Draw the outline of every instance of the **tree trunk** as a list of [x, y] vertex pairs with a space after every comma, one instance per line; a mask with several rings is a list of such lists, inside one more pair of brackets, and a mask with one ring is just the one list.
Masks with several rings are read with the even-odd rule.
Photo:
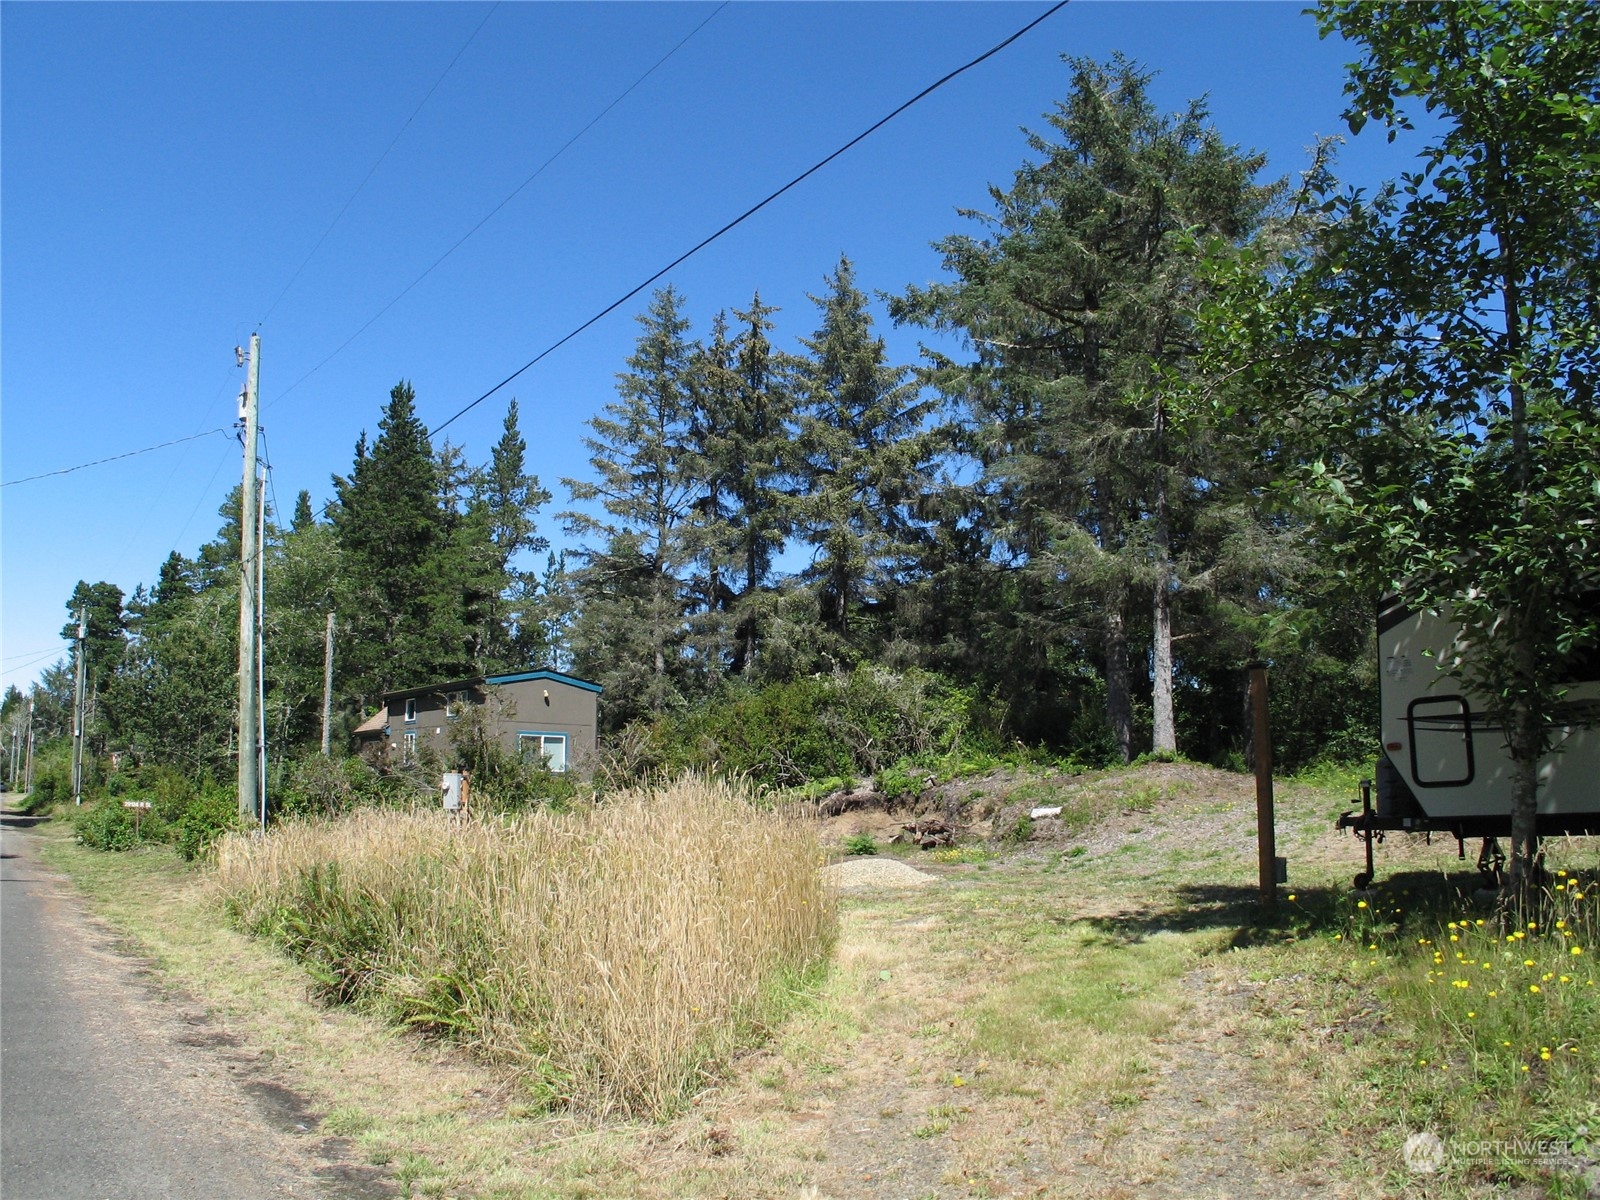
[[1156, 551], [1153, 616], [1153, 751], [1175, 754], [1177, 750], [1173, 709], [1173, 683], [1171, 605], [1172, 570], [1166, 472], [1158, 465], [1153, 534]]
[[1125, 616], [1120, 599], [1107, 605], [1105, 637], [1105, 672], [1107, 692], [1107, 720], [1121, 761], [1128, 762], [1131, 758], [1131, 705], [1129, 684], [1130, 678]]
[[1521, 620], [1514, 622], [1511, 636], [1515, 639], [1513, 652], [1522, 693], [1513, 701], [1506, 731], [1507, 745], [1514, 764], [1511, 804], [1511, 848], [1508, 866], [1507, 886], [1511, 901], [1526, 909], [1534, 898], [1539, 854], [1539, 839], [1537, 831], [1537, 803], [1538, 765], [1544, 751], [1544, 732], [1537, 711], [1527, 695], [1531, 690], [1533, 666], [1537, 655], [1536, 642], [1537, 632], [1532, 621]]

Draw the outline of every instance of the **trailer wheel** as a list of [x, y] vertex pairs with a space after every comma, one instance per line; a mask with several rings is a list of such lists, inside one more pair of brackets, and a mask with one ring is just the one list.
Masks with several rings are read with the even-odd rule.
[[1365, 891], [1370, 885], [1372, 880], [1370, 875], [1366, 872], [1360, 872], [1354, 878], [1354, 889], [1358, 891]]

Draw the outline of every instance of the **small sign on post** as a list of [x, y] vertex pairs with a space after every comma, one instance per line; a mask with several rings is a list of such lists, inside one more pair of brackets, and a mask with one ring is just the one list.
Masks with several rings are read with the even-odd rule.
[[139, 801], [123, 800], [122, 806], [133, 811], [135, 822], [135, 839], [139, 839], [141, 819], [144, 812], [151, 809], [152, 803], [148, 801]]

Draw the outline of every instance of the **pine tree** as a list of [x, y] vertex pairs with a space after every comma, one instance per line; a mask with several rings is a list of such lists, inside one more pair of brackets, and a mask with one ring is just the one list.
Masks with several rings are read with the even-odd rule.
[[415, 414], [415, 394], [404, 380], [393, 388], [375, 440], [369, 449], [365, 433], [358, 442], [351, 476], [333, 478], [338, 502], [332, 514], [354, 607], [349, 619], [350, 636], [341, 667], [355, 690], [369, 699], [385, 691], [428, 680], [458, 664], [438, 662], [437, 639], [430, 637], [430, 627], [441, 614], [429, 606], [440, 590], [436, 559], [446, 536], [444, 514], [438, 497], [439, 475], [425, 429]]
[[609, 624], [618, 632], [635, 626], [644, 632], [636, 650], [617, 646], [616, 654], [639, 653], [645, 658], [642, 677], [617, 687], [607, 705], [620, 712], [636, 701], [643, 711], [661, 712], [682, 702], [684, 667], [682, 650], [688, 634], [685, 574], [691, 557], [688, 533], [698, 486], [691, 473], [690, 424], [694, 400], [691, 368], [695, 349], [686, 336], [690, 325], [681, 313], [682, 300], [671, 287], [656, 292], [647, 312], [638, 318], [642, 332], [618, 382], [618, 397], [590, 422], [596, 436], [584, 439], [599, 482], [563, 480], [575, 502], [599, 501], [605, 517], [574, 511], [562, 514], [571, 532], [601, 539], [601, 546], [581, 549], [580, 593], [588, 598], [573, 637], [576, 669], [597, 674], [602, 682], [624, 666], [606, 664], [603, 641], [584, 631], [592, 629], [591, 602], [605, 596], [625, 612]]
[[943, 390], [971, 407], [975, 449], [996, 483], [992, 496], [1007, 546], [1041, 582], [1063, 590], [1062, 630], [1097, 619], [1109, 728], [1122, 758], [1132, 753], [1133, 669], [1129, 643], [1136, 589], [1150, 596], [1155, 746], [1176, 749], [1172, 696], [1172, 603], [1181, 581], [1180, 506], [1210, 502], [1221, 494], [1216, 473], [1228, 465], [1223, 440], [1197, 414], [1175, 406], [1171, 387], [1193, 357], [1192, 313], [1205, 296], [1198, 284], [1196, 237], [1247, 238], [1278, 190], [1253, 183], [1263, 159], [1224, 144], [1199, 101], [1172, 118], [1158, 114], [1148, 90], [1150, 76], [1119, 56], [1107, 64], [1071, 59], [1072, 92], [1047, 118], [1054, 138], [1030, 134], [1029, 147], [1041, 160], [1019, 168], [1010, 191], [991, 188], [994, 214], [967, 213], [988, 225], [988, 237], [956, 236], [938, 244], [955, 282], [912, 291], [894, 307], [895, 316], [965, 333], [976, 361], [937, 370]]
[[891, 608], [918, 535], [913, 513], [930, 477], [934, 441], [925, 424], [932, 402], [921, 398], [907, 368], [889, 365], [883, 340], [874, 334], [864, 295], [855, 286], [853, 265], [843, 256], [822, 297], [814, 297], [822, 322], [813, 337], [802, 340], [805, 351], [793, 373], [801, 409], [799, 443], [804, 493], [797, 505], [798, 524], [814, 555], [806, 575], [817, 589], [820, 618], [847, 656], [851, 641], [865, 642], [855, 624], [861, 615], [885, 616]]

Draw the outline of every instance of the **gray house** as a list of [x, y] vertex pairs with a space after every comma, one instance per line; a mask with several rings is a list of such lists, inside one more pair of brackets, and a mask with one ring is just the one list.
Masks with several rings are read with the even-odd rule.
[[450, 729], [459, 716], [459, 704], [486, 705], [491, 722], [506, 749], [529, 757], [542, 756], [553, 772], [564, 772], [592, 756], [596, 747], [597, 709], [601, 685], [554, 671], [532, 670], [427, 685], [385, 693], [381, 709], [354, 730], [359, 752], [380, 761], [391, 756], [404, 760], [427, 747], [442, 755], [450, 750]]

